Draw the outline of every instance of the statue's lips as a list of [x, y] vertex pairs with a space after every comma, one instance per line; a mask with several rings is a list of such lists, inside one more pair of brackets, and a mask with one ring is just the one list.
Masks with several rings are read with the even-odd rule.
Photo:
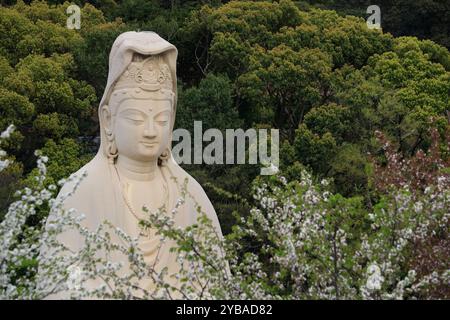
[[141, 141], [139, 142], [145, 146], [149, 147], [154, 146], [158, 143], [156, 142]]

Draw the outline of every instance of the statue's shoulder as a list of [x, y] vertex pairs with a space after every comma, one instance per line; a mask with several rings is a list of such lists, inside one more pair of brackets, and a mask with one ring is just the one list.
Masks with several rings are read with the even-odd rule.
[[102, 170], [98, 167], [98, 165], [94, 159], [89, 162], [82, 167], [77, 171], [70, 175], [62, 187], [59, 193], [59, 196], [62, 196], [63, 194], [72, 193], [72, 198], [82, 197], [86, 199], [95, 196], [95, 190], [100, 188], [99, 183], [104, 180], [104, 174], [101, 173]]
[[189, 198], [195, 203], [195, 207], [200, 206], [202, 213], [205, 213], [207, 217], [211, 220], [212, 223], [215, 228], [218, 235], [222, 236], [222, 233], [220, 225], [217, 214], [213, 206], [204, 189], [199, 182], [188, 173], [184, 171], [185, 177], [187, 180], [187, 189], [189, 192]]
[[191, 193], [193, 193], [197, 195], [197, 196], [206, 197], [207, 200], [207, 198], [206, 194], [203, 188], [198, 181], [183, 169], [180, 167], [175, 171], [177, 172], [176, 177], [177, 183], [181, 186], [186, 186], [187, 190]]
[[177, 182], [181, 187], [185, 186], [188, 192], [188, 197], [203, 208], [206, 212], [216, 216], [216, 214], [211, 202], [208, 197], [204, 189], [198, 181], [188, 173], [180, 167], [178, 167], [177, 178]]

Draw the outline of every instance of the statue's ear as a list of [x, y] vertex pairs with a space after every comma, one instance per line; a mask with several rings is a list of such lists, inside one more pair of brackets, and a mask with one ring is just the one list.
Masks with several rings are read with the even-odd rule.
[[112, 119], [110, 109], [108, 105], [104, 105], [101, 109], [101, 115], [102, 123], [104, 128], [107, 133], [111, 133], [112, 129]]

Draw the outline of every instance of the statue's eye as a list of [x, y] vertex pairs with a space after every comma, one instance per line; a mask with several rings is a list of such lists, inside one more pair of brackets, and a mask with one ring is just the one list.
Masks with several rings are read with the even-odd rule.
[[158, 119], [157, 122], [162, 125], [164, 125], [168, 123], [168, 120], [169, 119], [165, 120]]
[[130, 122], [134, 124], [139, 125], [144, 123], [144, 120], [142, 119], [133, 118], [127, 117], [126, 119]]
[[125, 119], [134, 124], [140, 124], [144, 123], [144, 119], [143, 117], [136, 114], [135, 115], [131, 114], [124, 116]]
[[139, 112], [131, 111], [126, 111], [121, 114], [124, 119], [131, 123], [136, 125], [143, 124], [145, 120], [143, 115]]
[[155, 121], [159, 123], [161, 125], [166, 125], [169, 121], [169, 114], [165, 112], [160, 114], [159, 114], [155, 117]]

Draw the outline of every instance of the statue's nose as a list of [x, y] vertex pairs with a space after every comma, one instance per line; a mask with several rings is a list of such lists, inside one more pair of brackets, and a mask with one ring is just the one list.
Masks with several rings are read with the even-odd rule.
[[155, 128], [154, 123], [152, 120], [148, 120], [148, 121], [145, 127], [144, 132], [144, 136], [147, 137], [154, 137], [156, 136], [156, 132]]

